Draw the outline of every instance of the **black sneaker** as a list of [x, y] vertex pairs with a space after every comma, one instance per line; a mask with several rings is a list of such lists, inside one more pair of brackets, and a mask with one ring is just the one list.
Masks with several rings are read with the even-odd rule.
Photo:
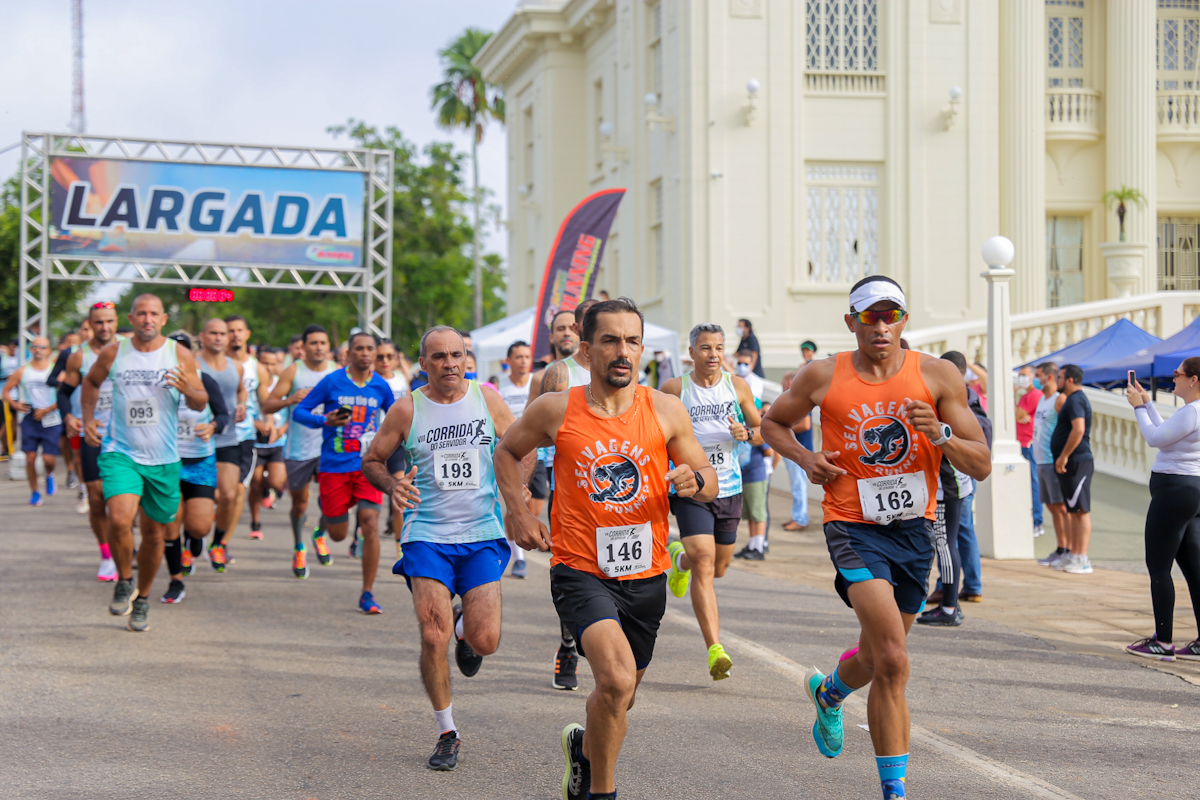
[[918, 624], [938, 626], [958, 626], [962, 624], [964, 618], [961, 610], [957, 608], [952, 612], [946, 612], [943, 607], [937, 606], [935, 609], [920, 616], [916, 621]]
[[462, 615], [461, 605], [456, 605], [453, 610], [454, 614], [453, 622], [456, 642], [455, 655], [456, 663], [462, 674], [467, 677], [472, 677], [477, 674], [484, 658], [476, 654], [465, 639], [459, 639], [456, 633], [458, 622]]
[[552, 681], [552, 687], [561, 690], [576, 690], [578, 686], [577, 673], [578, 655], [575, 649], [561, 645], [556, 652], [554, 674]]
[[175, 604], [180, 603], [186, 595], [184, 581], [172, 579], [167, 591], [160, 599], [162, 603]]
[[761, 561], [765, 560], [765, 553], [760, 550], [756, 550], [752, 549], [747, 546], [744, 553], [741, 558], [748, 561]]
[[433, 753], [426, 764], [428, 769], [439, 771], [452, 771], [456, 769], [461, 743], [456, 731], [449, 731], [440, 735]]
[[127, 626], [128, 630], [136, 632], [144, 632], [148, 630], [148, 619], [149, 599], [139, 597], [132, 602], [132, 612]]
[[561, 742], [566, 764], [562, 785], [562, 800], [586, 800], [590, 789], [590, 762], [583, 756], [582, 749], [584, 728], [575, 722], [564, 727], [561, 736]]
[[130, 614], [132, 609], [132, 603], [137, 596], [137, 591], [133, 584], [132, 578], [128, 579], [118, 579], [114, 587], [114, 595], [109, 607], [110, 614], [117, 616], [125, 616]]

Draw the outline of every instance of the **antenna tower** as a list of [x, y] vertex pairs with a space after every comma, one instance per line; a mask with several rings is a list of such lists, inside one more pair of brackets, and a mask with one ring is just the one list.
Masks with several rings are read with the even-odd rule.
[[86, 129], [84, 113], [83, 62], [83, 23], [82, 0], [72, 0], [73, 65], [73, 106], [70, 127], [73, 133], [84, 133]]

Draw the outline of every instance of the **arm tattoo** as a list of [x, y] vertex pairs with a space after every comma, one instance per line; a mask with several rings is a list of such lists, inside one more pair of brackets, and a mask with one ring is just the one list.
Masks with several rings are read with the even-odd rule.
[[561, 362], [557, 362], [547, 367], [543, 375], [540, 388], [540, 393], [554, 392], [561, 391], [564, 387], [560, 385], [563, 381], [563, 373], [567, 367]]

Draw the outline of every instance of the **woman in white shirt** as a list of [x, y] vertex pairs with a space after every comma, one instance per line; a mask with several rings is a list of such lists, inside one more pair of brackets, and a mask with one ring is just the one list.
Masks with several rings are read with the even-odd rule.
[[1149, 445], [1158, 449], [1149, 485], [1151, 496], [1145, 527], [1145, 558], [1151, 581], [1151, 592], [1156, 631], [1154, 635], [1137, 641], [1125, 649], [1132, 654], [1164, 661], [1180, 659], [1200, 661], [1200, 639], [1177, 647], [1172, 645], [1175, 593], [1171, 565], [1177, 561], [1188, 585], [1194, 609], [1200, 624], [1200, 356], [1184, 359], [1174, 373], [1174, 393], [1188, 404], [1164, 422], [1148, 393], [1135, 380], [1126, 390], [1127, 399], [1134, 408], [1140, 430]]

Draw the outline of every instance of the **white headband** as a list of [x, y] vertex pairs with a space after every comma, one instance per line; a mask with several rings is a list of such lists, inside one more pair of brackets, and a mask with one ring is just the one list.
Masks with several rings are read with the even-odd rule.
[[876, 303], [883, 301], [890, 301], [898, 304], [901, 309], [906, 309], [906, 300], [902, 289], [894, 283], [888, 280], [873, 280], [863, 284], [853, 291], [849, 298], [851, 312], [857, 312], [864, 311]]

